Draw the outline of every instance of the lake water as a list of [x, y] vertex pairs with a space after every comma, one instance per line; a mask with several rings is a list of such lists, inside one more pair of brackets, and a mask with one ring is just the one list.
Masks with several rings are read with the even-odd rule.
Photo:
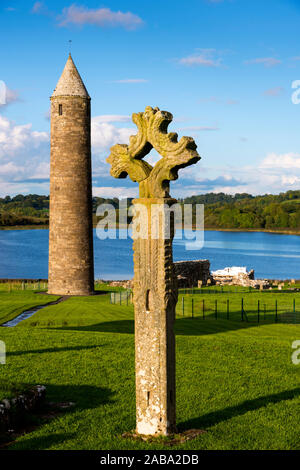
[[[293, 278], [300, 279], [300, 236], [275, 234], [259, 232], [230, 232], [208, 231], [204, 233], [204, 247], [199, 242], [197, 249], [187, 250], [186, 240], [174, 239], [174, 260], [210, 259], [211, 269], [216, 270], [231, 266], [245, 266], [249, 269], [254, 269], [256, 278], [288, 279]], [[48, 230], [36, 229], [32, 230], [0, 230], [0, 278], [47, 278], [48, 262]], [[94, 232], [95, 279], [129, 279], [133, 277], [132, 239], [113, 239], [99, 240]]]

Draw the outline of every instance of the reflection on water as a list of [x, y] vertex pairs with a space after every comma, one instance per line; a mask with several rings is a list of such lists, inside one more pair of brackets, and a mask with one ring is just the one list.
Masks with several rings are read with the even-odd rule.
[[[254, 269], [257, 278], [275, 278], [282, 279], [293, 278], [300, 279], [300, 237], [295, 235], [283, 235], [259, 232], [229, 232], [207, 231], [204, 238], [204, 248], [200, 239], [198, 246], [190, 240], [174, 239], [174, 260], [203, 259], [210, 259], [212, 271], [229, 266], [245, 266], [249, 269]], [[48, 230], [36, 229], [32, 230], [14, 230], [0, 231], [0, 278], [47, 278], [48, 260]], [[130, 279], [133, 275], [132, 238], [125, 238], [127, 230], [120, 230], [120, 238], [114, 239], [99, 240], [94, 233], [95, 265], [95, 278], [100, 279]], [[192, 250], [185, 249], [191, 243]], [[189, 238], [193, 232], [189, 232]]]

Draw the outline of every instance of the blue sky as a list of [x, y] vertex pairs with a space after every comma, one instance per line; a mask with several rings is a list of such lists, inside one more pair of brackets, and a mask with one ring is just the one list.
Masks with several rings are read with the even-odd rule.
[[136, 196], [138, 187], [128, 180], [114, 180], [109, 174], [109, 165], [105, 162], [110, 147], [116, 143], [127, 143], [130, 135], [136, 132], [130, 119], [131, 113], [142, 111], [148, 105], [170, 111], [175, 118], [169, 129], [195, 138], [202, 161], [194, 167], [182, 170], [178, 181], [172, 184], [172, 195], [178, 197], [209, 192], [249, 192], [254, 194], [275, 193], [300, 187], [300, 105], [292, 104], [292, 83], [300, 78], [300, 48], [299, 44], [300, 0], [205, 0], [105, 1], [66, 2], [54, 0], [42, 2], [26, 0], [0, 0], [0, 80], [5, 88], [5, 104], [0, 105], [0, 196], [30, 193], [49, 194], [49, 99], [63, 69], [69, 50], [68, 40], [72, 40], [72, 56], [92, 98], [93, 192], [99, 196]]

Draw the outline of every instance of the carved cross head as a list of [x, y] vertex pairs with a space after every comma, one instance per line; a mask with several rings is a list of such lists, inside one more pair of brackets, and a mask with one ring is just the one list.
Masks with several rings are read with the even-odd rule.
[[[178, 170], [198, 162], [200, 159], [194, 139], [190, 137], [182, 137], [179, 143], [177, 133], [168, 133], [167, 128], [173, 118], [171, 113], [147, 106], [144, 112], [136, 113], [132, 114], [132, 119], [138, 128], [138, 133], [130, 138], [129, 145], [123, 144], [116, 144], [111, 149], [111, 153], [106, 161], [111, 164], [111, 175], [116, 178], [126, 178], [128, 174], [132, 181], [139, 183], [140, 198], [169, 198], [169, 181], [178, 179]], [[153, 147], [162, 157], [153, 167], [143, 159], [152, 149]]]

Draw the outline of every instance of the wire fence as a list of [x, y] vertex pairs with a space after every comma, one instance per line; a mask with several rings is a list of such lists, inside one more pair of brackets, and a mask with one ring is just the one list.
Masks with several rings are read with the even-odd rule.
[[257, 294], [259, 292], [264, 294], [277, 292], [276, 293], [284, 294], [289, 293], [300, 292], [300, 288], [296, 287], [286, 287], [279, 290], [277, 286], [272, 287], [261, 290], [250, 286], [248, 287], [242, 287], [238, 286], [226, 287], [221, 286], [218, 288], [182, 288], [178, 290], [179, 294], [186, 295], [195, 295], [212, 294], [210, 295], [223, 294], [230, 295], [232, 294], [253, 293]]
[[4, 289], [7, 289], [8, 293], [16, 290], [24, 291], [33, 290], [46, 290], [48, 287], [48, 283], [42, 281], [32, 282], [28, 282], [22, 281], [20, 282], [11, 282], [5, 283], [5, 285]]
[[176, 310], [177, 316], [194, 318], [211, 319], [219, 320], [217, 319], [238, 320], [250, 323], [276, 322], [300, 324], [300, 306], [296, 306], [296, 298], [289, 302], [285, 301], [280, 303], [277, 299], [266, 302], [265, 299], [259, 299], [256, 304], [254, 301], [248, 302], [243, 298], [237, 299], [228, 298], [223, 300], [217, 299], [212, 300], [204, 299], [199, 299], [196, 297], [186, 297], [182, 295], [177, 305]]
[[[218, 320], [222, 319], [239, 321], [258, 324], [266, 322], [300, 324], [300, 306], [296, 305], [296, 298], [292, 299], [289, 303], [286, 299], [282, 302], [277, 299], [269, 299], [263, 298], [256, 301], [250, 301], [244, 297], [234, 298], [209, 299], [205, 298], [200, 299], [197, 297], [180, 295], [176, 308], [176, 313], [177, 317], [195, 318], [202, 319], [213, 319]], [[110, 303], [120, 305], [132, 305], [133, 301], [133, 294], [131, 290], [125, 291], [116, 291], [110, 293]]]
[[110, 303], [112, 304], [127, 305], [127, 306], [132, 304], [133, 302], [133, 295], [132, 291], [126, 290], [128, 291], [119, 291], [111, 292], [110, 295]]

